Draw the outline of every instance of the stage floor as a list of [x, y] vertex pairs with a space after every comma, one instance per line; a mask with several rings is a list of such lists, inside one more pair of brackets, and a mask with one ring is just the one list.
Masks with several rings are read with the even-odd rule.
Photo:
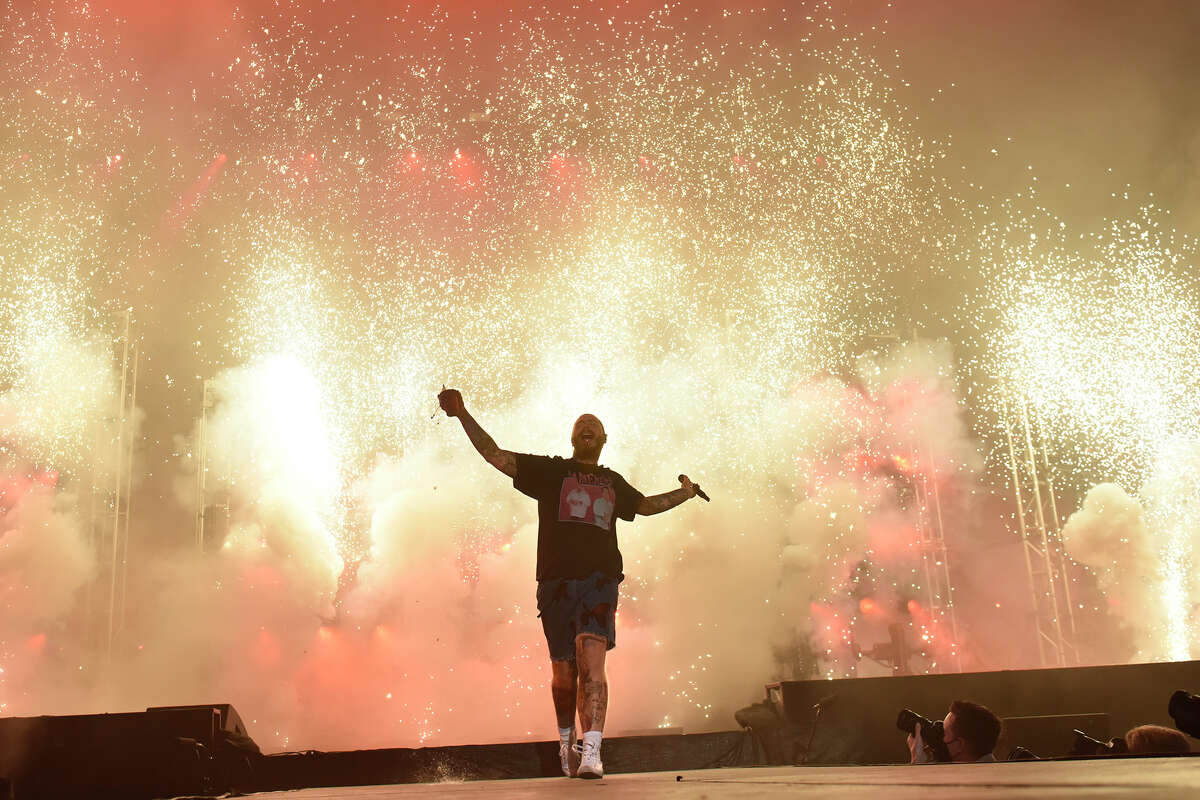
[[1026, 762], [968, 765], [731, 768], [682, 772], [661, 772], [612, 775], [599, 782], [559, 778], [309, 789], [248, 795], [263, 800], [411, 800], [415, 798], [552, 798], [568, 792], [596, 798], [698, 800], [705, 798], [757, 799], [779, 797], [846, 798], [876, 796], [896, 800], [925, 800], [929, 798], [1040, 798], [1196, 798], [1200, 792], [1200, 757], [1093, 760], [1065, 762]]

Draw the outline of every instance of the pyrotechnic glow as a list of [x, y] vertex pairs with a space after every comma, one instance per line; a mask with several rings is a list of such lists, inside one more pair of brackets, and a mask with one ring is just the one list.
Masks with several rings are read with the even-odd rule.
[[[1200, 403], [1195, 375], [1180, 366], [1195, 362], [1200, 346], [1193, 334], [1200, 322], [1191, 288], [1176, 275], [1187, 266], [1187, 253], [1172, 249], [1153, 219], [1116, 225], [1094, 247], [1096, 255], [1091, 258], [1045, 243], [1051, 253], [1032, 262], [1027, 258], [1008, 267], [1012, 276], [1003, 304], [1004, 323], [1000, 354], [1005, 375], [1056, 429], [1069, 427], [1086, 434], [1092, 446], [1086, 452], [1104, 472], [1139, 484], [1163, 443], [1176, 433], [1192, 429]], [[1105, 448], [1094, 447], [1097, 438], [1103, 439]]]
[[1191, 597], [1196, 591], [1190, 578], [1196, 554], [1192, 540], [1196, 477], [1191, 467], [1200, 437], [1200, 379], [1187, 365], [1200, 363], [1200, 311], [1193, 282], [1186, 280], [1195, 244], [1174, 241], [1157, 223], [1157, 211], [1144, 208], [1137, 219], [1114, 224], [1086, 250], [1066, 250], [1061, 233], [1031, 246], [1010, 249], [1010, 283], [1004, 296], [998, 355], [1002, 376], [1016, 396], [1027, 401], [1054, 439], [1064, 465], [1111, 480], [1140, 495], [1146, 506], [1162, 568], [1139, 579], [1155, 581], [1164, 597], [1163, 617], [1141, 622], [1164, 636], [1145, 656], [1153, 658], [1186, 659], [1195, 633]]
[[[193, 55], [159, 76], [129, 70], [118, 23], [65, 0], [53, 13], [5, 9], [0, 152], [0, 452], [6, 472], [54, 466], [76, 480], [112, 448], [112, 311], [134, 307], [149, 329], [140, 403], [149, 427], [138, 445], [140, 535], [150, 555], [131, 584], [130, 642], [107, 674], [36, 676], [7, 668], [45, 624], [0, 627], [4, 709], [45, 714], [47, 695], [68, 710], [101, 710], [93, 685], [133, 705], [176, 704], [184, 690], [239, 702], [265, 747], [369, 746], [521, 737], [550, 720], [543, 647], [533, 608], [534, 509], [475, 455], [433, 400], [443, 383], [457, 388], [504, 448], [561, 454], [578, 413], [598, 413], [610, 436], [604, 459], [648, 493], [673, 488], [681, 471], [714, 488], [714, 502], [622, 528], [625, 569], [612, 717], [629, 726], [719, 726], [766, 678], [871, 674], [870, 651], [897, 621], [910, 633], [914, 670], [943, 669], [995, 626], [953, 630], [956, 593], [929, 580], [948, 556], [969, 557], [972, 513], [1001, 391], [1024, 397], [1051, 435], [1065, 474], [1083, 484], [1117, 479], [1145, 500], [1163, 571], [1170, 657], [1183, 657], [1197, 624], [1186, 613], [1197, 514], [1191, 465], [1200, 392], [1185, 364], [1199, 363], [1200, 322], [1187, 251], [1147, 222], [1118, 224], [1089, 252], [1038, 214], [1012, 224], [945, 213], [957, 201], [932, 169], [945, 151], [915, 135], [901, 68], [882, 31], [855, 32], [833, 3], [731, 10], [709, 20], [674, 2], [639, 11], [552, 6], [533, 17], [490, 8], [414, 7], [361, 16], [357, 4], [285, 2], [257, 12], [244, 6], [188, 34]], [[211, 553], [177, 554], [191, 540], [192, 468], [206, 468]], [[959, 268], [984, 277], [966, 296], [938, 297], [926, 284]], [[213, 379], [202, 452], [194, 423], [202, 379]], [[87, 661], [87, 643], [56, 632], [44, 642]], [[77, 517], [87, 485], [53, 488]], [[1000, 257], [985, 264], [971, 246], [976, 225]], [[915, 339], [914, 330], [945, 335], [971, 352]], [[248, 652], [248, 666], [209, 653]], [[943, 521], [950, 550], [931, 541]], [[37, 687], [15, 700], [15, 680]]]
[[7, 285], [0, 320], [0, 429], [6, 447], [40, 463], [57, 465], [77, 474], [95, 469], [104, 470], [107, 457], [102, 448], [111, 444], [112, 431], [104, 422], [114, 417], [116, 388], [112, 373], [112, 346], [90, 326], [79, 299], [86, 296], [74, 279], [72, 266], [22, 262]]

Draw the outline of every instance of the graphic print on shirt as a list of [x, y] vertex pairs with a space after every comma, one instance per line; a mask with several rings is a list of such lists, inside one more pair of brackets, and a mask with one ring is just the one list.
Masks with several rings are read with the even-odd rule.
[[615, 506], [615, 492], [610, 478], [584, 473], [569, 473], [564, 478], [561, 484], [558, 520], [585, 523], [611, 531]]

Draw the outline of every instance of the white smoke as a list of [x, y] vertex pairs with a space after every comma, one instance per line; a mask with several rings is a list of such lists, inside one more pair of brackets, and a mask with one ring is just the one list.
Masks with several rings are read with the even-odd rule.
[[[454, 420], [433, 420], [401, 450], [357, 468], [338, 427], [339, 399], [299, 357], [282, 354], [253, 360], [216, 377], [205, 428], [208, 491], [231, 506], [227, 533], [210, 515], [209, 535], [226, 537], [216, 551], [163, 554], [130, 574], [128, 626], [104, 669], [62, 674], [54, 710], [92, 711], [192, 702], [233, 701], [266, 749], [358, 747], [539, 738], [553, 722], [545, 647], [535, 609], [536, 505], [478, 457]], [[611, 656], [610, 732], [678, 725], [688, 730], [725, 729], [734, 709], [760, 698], [764, 682], [783, 675], [778, 653], [810, 637], [831, 674], [855, 668], [845, 636], [866, 647], [882, 639], [910, 590], [901, 586], [913, 569], [914, 506], [900, 497], [926, 462], [936, 463], [948, 496], [971, 481], [977, 457], [956, 402], [948, 347], [921, 342], [861, 361], [849, 379], [817, 375], [783, 392], [764, 392], [744, 366], [748, 354], [716, 337], [694, 356], [614, 362], [569, 369], [551, 355], [531, 368], [525, 392], [501, 406], [472, 402], [485, 392], [465, 385], [467, 401], [503, 448], [566, 455], [571, 420], [586, 410], [604, 419], [610, 440], [603, 459], [648, 495], [672, 490], [681, 471], [702, 482], [715, 499], [618, 526], [625, 563], [617, 649]], [[878, 615], [861, 613], [850, 582], [864, 560], [877, 568]], [[80, 579], [67, 582], [45, 612], [61, 620]], [[74, 546], [61, 537], [41, 542], [69, 563]], [[728, 404], [713, 403], [713, 386], [724, 386]], [[633, 368], [639, 376], [633, 384], [617, 378]], [[64, 635], [66, 651], [87, 651]], [[814, 604], [830, 617], [814, 623]]]
[[[78, 308], [80, 282], [69, 266], [49, 261], [33, 264], [19, 258], [8, 263], [20, 267], [0, 289], [5, 298], [0, 314], [0, 506], [0, 671], [0, 712], [49, 713], [72, 706], [80, 683], [79, 657], [95, 642], [89, 641], [101, 608], [110, 597], [97, 583], [100, 530], [93, 525], [99, 517], [111, 520], [110, 500], [122, 440], [119, 381], [113, 344]], [[124, 442], [137, 437], [142, 415], [135, 409], [124, 421]], [[65, 665], [74, 660], [73, 671]]]
[[[538, 738], [552, 722], [545, 648], [534, 604], [536, 506], [476, 454], [454, 419], [437, 422], [401, 453], [381, 457], [339, 495], [337, 456], [318, 388], [296, 362], [271, 358], [224, 374], [217, 382], [207, 428], [212, 488], [232, 491], [233, 525], [222, 549], [206, 558], [180, 556], [157, 565], [138, 596], [160, 598], [140, 611], [129, 635], [144, 645], [124, 675], [112, 675], [113, 699], [136, 705], [216, 697], [238, 703], [266, 747], [342, 747]], [[959, 455], [969, 447], [954, 404], [946, 351], [917, 344], [863, 365], [856, 383], [817, 377], [784, 398], [758, 395], [752, 415], [716, 422], [724, 412], [699, 395], [676, 390], [680, 365], [664, 364], [646, 374], [635, 393], [602, 389], [588, 399], [570, 372], [536, 371], [533, 389], [521, 402], [498, 409], [471, 407], [504, 448], [565, 454], [571, 421], [583, 410], [599, 413], [611, 438], [604, 459], [647, 494], [671, 490], [680, 471], [703, 481], [716, 499], [618, 526], [626, 563], [617, 648], [610, 659], [612, 732], [670, 725], [696, 730], [725, 728], [735, 709], [760, 697], [763, 683], [777, 676], [776, 651], [811, 633], [810, 603], [837, 603], [854, 563], [872, 557], [881, 568], [907, 569], [911, 553], [883, 546], [912, 528], [912, 510], [901, 509], [891, 480], [870, 469], [842, 469], [847, 460], [869, 450], [914, 454], [921, 446]], [[342, 569], [338, 551], [353, 528], [336, 528], [357, 513], [364, 521], [363, 561], [334, 615], [327, 603]], [[641, 396], [675, 397], [670, 415], [643, 406]], [[883, 620], [859, 620], [858, 633], [870, 645]], [[879, 586], [880, 605], [894, 606], [895, 588]], [[946, 480], [962, 481], [970, 472], [960, 465], [947, 468]], [[726, 367], [717, 357], [710, 366], [715, 379]], [[544, 397], [558, 397], [562, 408], [548, 409]]]
[[345, 521], [345, 509], [340, 507], [341, 485], [340, 454], [335, 452], [319, 382], [296, 358], [277, 356], [222, 373], [211, 385], [216, 408], [207, 422], [206, 434], [211, 490], [233, 494], [232, 504], [253, 509], [248, 517], [235, 517], [224, 547], [241, 552], [264, 547], [281, 556], [308, 598], [307, 605], [330, 616], [342, 563], [333, 532]]
[[1154, 660], [1166, 657], [1166, 615], [1162, 595], [1162, 567], [1141, 502], [1116, 484], [1104, 483], [1095, 486], [1087, 494], [1079, 510], [1072, 514], [1062, 529], [1067, 554], [1096, 571], [1100, 588], [1108, 599], [1111, 612], [1130, 628], [1138, 651], [1137, 660]]
[[54, 625], [70, 611], [76, 594], [93, 575], [96, 567], [94, 553], [78, 514], [76, 497], [72, 494], [55, 492], [47, 487], [37, 486], [26, 491], [9, 510], [0, 517], [0, 586], [4, 587], [5, 609], [3, 627], [6, 636], [35, 634], [46, 625]]
[[1166, 656], [1171, 660], [1187, 660], [1200, 650], [1200, 580], [1196, 568], [1200, 561], [1200, 439], [1192, 434], [1166, 438], [1156, 453], [1152, 471], [1141, 492], [1147, 512], [1148, 525], [1154, 533], [1162, 578], [1162, 592], [1166, 618]]

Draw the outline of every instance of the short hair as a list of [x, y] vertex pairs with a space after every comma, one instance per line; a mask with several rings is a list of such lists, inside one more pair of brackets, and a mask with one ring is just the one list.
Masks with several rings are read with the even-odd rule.
[[1141, 754], [1166, 753], [1189, 753], [1191, 749], [1187, 738], [1179, 731], [1167, 727], [1156, 725], [1142, 725], [1130, 729], [1124, 737], [1130, 753]]
[[572, 426], [572, 431], [574, 431], [575, 427], [586, 418], [590, 418], [596, 421], [600, 426], [604, 433], [604, 427], [603, 423], [596, 415], [585, 412], [576, 419]]
[[949, 711], [955, 715], [955, 728], [957, 735], [965, 740], [979, 757], [993, 752], [998, 742], [1001, 731], [1001, 721], [991, 710], [979, 704], [963, 700], [954, 700]]

